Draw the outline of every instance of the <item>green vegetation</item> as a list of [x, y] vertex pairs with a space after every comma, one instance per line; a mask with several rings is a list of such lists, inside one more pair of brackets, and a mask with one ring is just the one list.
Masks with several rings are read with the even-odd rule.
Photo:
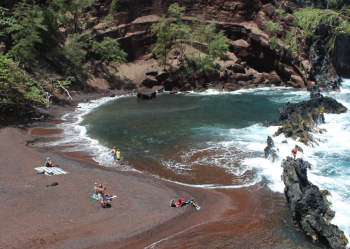
[[17, 115], [21, 115], [26, 111], [26, 107], [28, 107], [32, 104], [39, 104], [44, 103], [45, 100], [43, 95], [37, 85], [37, 82], [23, 70], [7, 56], [0, 54], [0, 110], [4, 111], [5, 110], [11, 111]]
[[292, 31], [287, 31], [286, 36], [284, 43], [286, 45], [290, 46], [288, 50], [288, 51], [290, 54], [291, 55], [296, 55], [298, 52], [298, 43], [297, 30], [298, 29], [294, 28], [290, 30]]
[[335, 41], [337, 36], [341, 35], [350, 34], [350, 8], [345, 5], [342, 9], [338, 10], [332, 9], [317, 9], [310, 7], [298, 10], [294, 12], [295, 21], [298, 26], [303, 29], [304, 35], [309, 38], [313, 33], [316, 27], [321, 24], [325, 25], [329, 27], [333, 30], [334, 34], [328, 38], [327, 47], [329, 51], [333, 51], [335, 47]]
[[282, 27], [279, 24], [272, 21], [269, 21], [265, 23], [265, 25], [267, 29], [268, 32], [270, 32], [283, 31]]
[[107, 23], [109, 23], [113, 22], [114, 18], [115, 20], [116, 12], [116, 5], [118, 1], [119, 0], [113, 0], [111, 4], [110, 5], [110, 9], [109, 14], [105, 17], [104, 21]]
[[1, 7], [0, 8], [0, 38], [4, 38], [6, 37], [8, 33], [5, 29], [11, 26], [12, 26], [17, 23], [16, 19], [12, 16], [11, 15], [10, 11], [8, 9]]
[[[214, 20], [209, 24], [206, 23], [204, 13], [200, 20], [194, 20], [190, 26], [184, 19], [185, 7], [181, 7], [177, 4], [174, 4], [169, 7], [169, 18], [164, 18], [156, 24], [152, 25], [152, 32], [158, 37], [156, 45], [153, 51], [157, 54], [157, 57], [161, 59], [160, 64], [165, 68], [167, 64], [167, 54], [173, 49], [179, 50], [179, 58], [180, 66], [183, 70], [183, 74], [187, 75], [195, 71], [206, 71], [210, 69], [215, 68], [214, 61], [216, 58], [223, 57], [229, 48], [229, 39], [225, 36], [223, 31], [217, 32], [216, 25]], [[186, 53], [186, 49], [188, 45], [192, 45], [192, 47], [196, 48], [198, 52], [192, 53]], [[190, 67], [184, 67], [186, 60], [189, 66]]]
[[20, 62], [23, 61], [27, 62], [29, 65], [33, 65], [37, 64], [36, 57], [38, 51], [35, 48], [39, 46], [43, 41], [41, 37], [41, 32], [48, 30], [44, 23], [44, 18], [43, 13], [38, 5], [31, 5], [21, 2], [15, 9], [14, 13], [14, 17], [18, 22], [7, 28], [8, 33], [13, 33], [12, 37], [14, 41], [14, 45], [9, 52], [15, 59], [15, 60]]
[[109, 37], [105, 37], [103, 41], [102, 42], [90, 41], [91, 46], [93, 51], [101, 56], [102, 60], [108, 60], [119, 63], [123, 62], [127, 62], [126, 57], [127, 57], [127, 53], [120, 49], [119, 44], [117, 41]]
[[164, 65], [163, 66], [165, 70], [166, 64], [166, 60], [168, 53], [171, 49], [172, 47], [172, 43], [174, 34], [170, 28], [171, 20], [171, 19], [162, 18], [158, 23], [152, 25], [152, 33], [156, 34], [158, 39], [155, 48], [152, 50], [157, 54], [157, 58], [160, 58], [160, 65]]
[[269, 44], [269, 45], [272, 50], [275, 50], [279, 48], [279, 45], [277, 41], [277, 36], [274, 36], [270, 39]]

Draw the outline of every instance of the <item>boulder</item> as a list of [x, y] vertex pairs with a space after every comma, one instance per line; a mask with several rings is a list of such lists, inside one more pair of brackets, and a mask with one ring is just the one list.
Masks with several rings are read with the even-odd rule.
[[204, 75], [206, 82], [208, 82], [219, 81], [220, 79], [220, 74], [218, 70], [209, 70], [205, 72]]
[[140, 88], [137, 93], [137, 97], [141, 99], [152, 99], [156, 98], [156, 91], [152, 89], [146, 88]]
[[280, 85], [282, 81], [281, 80], [281, 79], [278, 74], [277, 74], [275, 70], [273, 70], [269, 75], [268, 79], [270, 83], [270, 84], [279, 85]]
[[348, 241], [343, 232], [337, 226], [330, 223], [330, 222], [336, 214], [325, 201], [324, 196], [325, 192], [321, 192], [318, 187], [314, 185], [308, 180], [307, 173], [307, 163], [304, 163], [300, 160], [295, 160], [290, 157], [288, 157], [282, 161], [283, 172], [282, 179], [285, 185], [284, 193], [290, 206], [291, 213], [294, 225], [300, 228], [305, 234], [309, 236], [315, 241], [324, 241], [331, 248], [345, 248]]
[[140, 87], [144, 87], [151, 88], [154, 86], [159, 84], [157, 79], [153, 76], [146, 76], [146, 78], [143, 78], [145, 79], [141, 82]]
[[164, 86], [155, 86], [151, 89], [159, 92], [163, 92], [164, 90]]
[[192, 88], [191, 84], [187, 83], [179, 90], [183, 92], [192, 90]]
[[236, 73], [241, 73], [245, 74], [246, 72], [244, 66], [240, 64], [235, 64], [233, 65], [229, 65], [227, 68], [227, 69], [232, 71]]
[[147, 75], [153, 76], [157, 76], [158, 74], [157, 70], [149, 70], [151, 71], [147, 71], [146, 74]]
[[229, 91], [235, 91], [240, 89], [241, 87], [240, 85], [232, 83], [226, 83], [224, 87], [224, 89], [227, 89]]
[[58, 184], [59, 183], [55, 181], [51, 183], [51, 186], [57, 186]]
[[156, 78], [158, 81], [159, 82], [163, 82], [164, 81], [169, 77], [169, 73], [167, 72], [162, 72], [156, 76]]
[[263, 10], [266, 15], [270, 17], [272, 17], [275, 12], [276, 9], [272, 4], [268, 3], [270, 4], [266, 4]]

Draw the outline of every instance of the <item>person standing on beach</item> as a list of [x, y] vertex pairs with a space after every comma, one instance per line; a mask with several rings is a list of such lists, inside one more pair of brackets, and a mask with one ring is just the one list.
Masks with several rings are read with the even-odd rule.
[[120, 165], [121, 153], [120, 155], [120, 150], [118, 149], [116, 154], [117, 158], [118, 165], [119, 163]]
[[116, 152], [117, 154], [116, 147], [114, 147], [112, 151], [113, 156], [114, 160], [114, 163], [116, 163], [117, 157]]

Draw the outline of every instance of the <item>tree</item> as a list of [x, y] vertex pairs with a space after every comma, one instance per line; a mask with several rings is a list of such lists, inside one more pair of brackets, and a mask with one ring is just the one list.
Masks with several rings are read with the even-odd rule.
[[5, 8], [1, 7], [0, 8], [0, 38], [2, 38], [7, 37], [8, 33], [6, 30], [6, 28], [7, 28], [14, 25], [16, 23], [17, 23], [14, 17], [12, 16], [11, 15], [9, 10]]
[[57, 49], [54, 53], [57, 58], [63, 65], [63, 73], [67, 80], [74, 82], [76, 81], [77, 77], [78, 76], [79, 76], [82, 71], [82, 67], [85, 60], [86, 53], [83, 49], [85, 46], [83, 42], [77, 42], [75, 39], [74, 35], [70, 36], [64, 47]]
[[174, 45], [173, 47], [179, 50], [180, 54], [179, 56], [180, 66], [183, 67], [184, 65], [185, 57], [186, 43], [190, 37], [190, 35], [191, 27], [184, 22], [185, 7], [181, 7], [176, 3], [169, 7], [169, 13], [172, 20], [171, 21], [170, 27], [171, 31], [174, 35], [173, 36], [174, 42], [173, 40]]
[[158, 38], [154, 48], [153, 51], [157, 53], [157, 58], [161, 58], [160, 65], [163, 65], [164, 69], [165, 70], [167, 54], [171, 50], [172, 46], [172, 42], [174, 37], [174, 32], [170, 29], [171, 19], [167, 19], [163, 17], [159, 22], [152, 25], [152, 33], [156, 34], [157, 38]]
[[91, 46], [93, 51], [98, 54], [102, 56], [102, 60], [109, 60], [120, 63], [121, 62], [127, 62], [126, 57], [127, 57], [127, 53], [120, 49], [119, 43], [115, 40], [109, 37], [105, 37], [103, 41], [102, 42], [90, 41]]
[[326, 9], [317, 9], [309, 7], [295, 11], [294, 14], [296, 25], [303, 29], [303, 32], [306, 37], [310, 37], [313, 33], [317, 26], [321, 24], [325, 25], [329, 27], [333, 30], [333, 35], [327, 38], [328, 40], [326, 47], [328, 48], [329, 52], [334, 51], [336, 38], [340, 35], [350, 34], [350, 7], [344, 5], [340, 10]]
[[94, 4], [93, 0], [53, 0], [50, 6], [54, 9], [60, 12], [60, 21], [63, 23], [68, 23], [71, 29], [71, 33], [80, 33], [82, 30], [83, 24], [87, 22], [87, 19], [82, 17], [85, 11], [89, 8], [93, 8], [93, 4]]
[[199, 71], [205, 71], [211, 68], [215, 68], [214, 61], [215, 59], [223, 56], [229, 49], [229, 44], [230, 40], [225, 36], [223, 30], [217, 33], [216, 28], [216, 24], [213, 19], [209, 25], [206, 24], [205, 19], [204, 13], [201, 20], [200, 20], [195, 28], [193, 35], [194, 35], [193, 39], [200, 44], [206, 46], [206, 55], [202, 56], [200, 50], [198, 50], [198, 56], [196, 60]]
[[43, 95], [37, 85], [37, 82], [23, 70], [6, 55], [0, 54], [0, 110], [9, 110], [17, 115], [25, 112], [25, 107], [31, 105], [36, 105], [44, 103], [45, 99]]
[[16, 23], [6, 29], [9, 33], [12, 33], [12, 37], [14, 41], [14, 45], [9, 52], [15, 59], [15, 60], [20, 62], [23, 61], [27, 62], [30, 65], [37, 65], [36, 57], [37, 53], [35, 47], [42, 43], [41, 32], [47, 31], [47, 27], [43, 24], [44, 18], [43, 13], [41, 9], [38, 5], [30, 5], [23, 2], [16, 6], [15, 10], [13, 14], [18, 23]]

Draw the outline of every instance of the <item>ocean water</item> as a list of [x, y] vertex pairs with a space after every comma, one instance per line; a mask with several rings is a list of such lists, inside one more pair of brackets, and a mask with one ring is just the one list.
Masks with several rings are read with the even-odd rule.
[[[260, 89], [244, 90], [226, 94], [213, 92], [198, 94], [191, 93], [174, 95], [164, 94], [158, 95], [157, 99], [148, 101], [140, 100], [135, 97], [125, 97], [107, 98], [80, 104], [76, 111], [65, 115], [66, 122], [58, 126], [65, 131], [65, 138], [51, 145], [67, 146], [67, 151], [82, 151], [90, 153], [96, 161], [105, 166], [118, 167], [122, 170], [135, 170], [181, 184], [205, 188], [240, 188], [265, 183], [272, 192], [283, 193], [284, 185], [281, 179], [282, 169], [280, 165], [283, 158], [290, 155], [291, 150], [297, 143], [305, 152], [297, 154], [314, 165], [308, 172], [309, 180], [323, 189], [329, 190], [333, 196], [327, 198], [333, 203], [332, 208], [337, 213], [332, 223], [338, 225], [349, 239], [350, 227], [350, 117], [349, 112], [339, 115], [325, 114], [326, 123], [319, 126], [328, 132], [314, 135], [324, 141], [314, 148], [309, 147], [281, 135], [273, 138], [279, 150], [280, 159], [273, 163], [264, 158], [263, 150], [266, 146], [266, 139], [277, 131], [278, 127], [262, 127], [264, 120], [276, 120], [279, 116], [278, 109], [288, 102], [296, 103], [300, 101], [309, 99], [309, 92], [288, 88], [258, 88]], [[342, 92], [329, 94], [350, 109], [350, 80], [344, 80]], [[111, 153], [113, 146], [120, 148], [122, 156], [121, 165], [114, 165]], [[281, 143], [284, 139], [288, 143]]]

